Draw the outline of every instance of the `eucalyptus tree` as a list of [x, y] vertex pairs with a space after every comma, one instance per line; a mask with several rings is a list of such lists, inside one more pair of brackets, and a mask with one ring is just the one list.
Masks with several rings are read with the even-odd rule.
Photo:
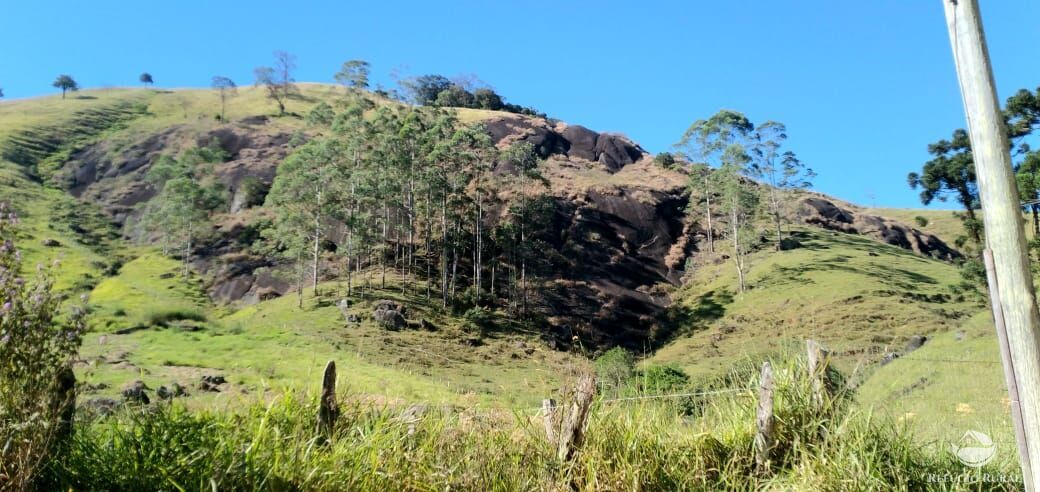
[[[287, 256], [301, 263], [303, 256], [301, 249], [304, 244], [292, 238], [306, 237], [311, 261], [310, 270], [312, 290], [317, 296], [322, 244], [328, 238], [330, 222], [338, 218], [339, 208], [337, 203], [342, 191], [342, 171], [343, 147], [335, 138], [317, 138], [300, 147], [281, 164], [267, 198], [267, 205], [276, 211], [274, 225], [278, 238], [283, 240]], [[302, 277], [297, 293], [302, 307]]]
[[[723, 164], [723, 157], [729, 147], [735, 145], [743, 146], [753, 136], [754, 126], [743, 114], [730, 110], [721, 110], [709, 118], [695, 121], [685, 132], [675, 147], [691, 163], [703, 163], [710, 167], [720, 168]], [[705, 203], [706, 230], [709, 252], [714, 252], [714, 231], [712, 221], [713, 214], [711, 200], [715, 190], [709, 172], [690, 173], [691, 179], [701, 180], [690, 185], [691, 189], [702, 192]]]
[[147, 177], [152, 186], [159, 190], [156, 196], [146, 204], [142, 222], [147, 231], [161, 233], [164, 253], [168, 255], [170, 242], [180, 242], [185, 275], [188, 274], [195, 241], [204, 229], [203, 224], [208, 220], [210, 213], [227, 202], [226, 189], [213, 178], [212, 166], [226, 158], [226, 154], [216, 145], [211, 143], [208, 147], [188, 149], [177, 158], [162, 156], [149, 169]]
[[228, 77], [220, 76], [213, 76], [210, 86], [218, 92], [220, 101], [221, 108], [220, 117], [221, 121], [225, 121], [225, 114], [226, 100], [237, 95], [237, 87], [234, 81]]
[[296, 67], [296, 57], [284, 51], [274, 51], [275, 62], [273, 67], [265, 66], [254, 68], [255, 85], [264, 87], [267, 97], [276, 103], [279, 109], [279, 115], [284, 115], [286, 111], [286, 106], [288, 99], [294, 96], [299, 92], [292, 74]]
[[344, 62], [340, 70], [334, 76], [335, 80], [348, 89], [365, 89], [369, 87], [369, 81], [370, 65], [367, 61], [361, 60], [349, 60]]
[[783, 237], [782, 226], [785, 215], [786, 201], [793, 193], [810, 188], [815, 174], [812, 169], [808, 168], [793, 152], [780, 150], [787, 137], [786, 127], [783, 123], [769, 121], [758, 126], [755, 131], [752, 153], [753, 160], [751, 170], [756, 177], [761, 178], [768, 187], [768, 212], [773, 222], [776, 234], [776, 251], [782, 248]]

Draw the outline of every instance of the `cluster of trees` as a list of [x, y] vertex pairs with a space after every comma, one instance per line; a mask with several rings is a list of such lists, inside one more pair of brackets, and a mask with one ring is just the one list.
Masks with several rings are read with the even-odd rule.
[[146, 204], [140, 224], [148, 235], [158, 235], [164, 255], [176, 250], [180, 251], [186, 276], [189, 271], [193, 248], [201, 234], [206, 231], [210, 214], [227, 203], [227, 193], [224, 187], [215, 179], [212, 168], [214, 164], [221, 162], [227, 158], [227, 154], [222, 150], [217, 142], [213, 141], [208, 146], [192, 148], [175, 157], [163, 154], [149, 169], [147, 179], [158, 192], [157, 196]]
[[410, 78], [401, 82], [402, 87], [414, 103], [425, 106], [454, 107], [503, 111], [545, 118], [546, 115], [532, 108], [509, 103], [492, 89], [487, 87], [470, 88], [471, 84], [455, 81], [441, 75], [432, 74]]
[[[746, 289], [747, 258], [763, 236], [758, 228], [758, 216], [768, 216], [775, 234], [775, 248], [779, 251], [784, 245], [783, 224], [787, 217], [786, 208], [791, 192], [808, 189], [815, 174], [793, 152], [781, 150], [786, 137], [786, 128], [782, 123], [771, 121], [756, 126], [743, 114], [730, 110], [722, 110], [709, 118], [694, 122], [675, 146], [690, 165], [690, 187], [693, 195], [702, 198], [706, 230], [708, 252], [715, 253], [715, 236], [721, 232], [718, 227], [723, 224], [731, 247], [729, 252], [737, 271], [740, 292]], [[675, 156], [668, 154], [655, 158], [659, 165], [676, 166]], [[691, 214], [695, 204], [691, 199]]]
[[[980, 257], [984, 245], [982, 221], [976, 212], [980, 207], [976, 174], [969, 136], [965, 129], [956, 129], [950, 139], [942, 139], [927, 146], [932, 158], [923, 164], [921, 171], [908, 173], [908, 182], [911, 188], [920, 190], [921, 203], [927, 205], [937, 201], [945, 202], [953, 198], [963, 209], [958, 215], [966, 233], [956, 239], [956, 245], [969, 254], [962, 271], [964, 279], [958, 290], [980, 294], [984, 291], [985, 280]], [[1003, 112], [1005, 126], [1012, 152], [1020, 197], [1023, 201], [1023, 208], [1032, 213], [1032, 226], [1035, 237], [1031, 244], [1033, 250], [1040, 254], [1040, 162], [1040, 151], [1032, 150], [1028, 141], [1040, 125], [1040, 86], [1034, 92], [1023, 88], [1007, 99]]]
[[[539, 179], [536, 154], [530, 144], [519, 144], [503, 152], [496, 149], [483, 127], [460, 125], [453, 113], [436, 108], [376, 106], [360, 94], [352, 94], [337, 112], [327, 104], [318, 104], [306, 118], [319, 134], [300, 147], [282, 163], [265, 202], [276, 213], [272, 226], [263, 233], [275, 250], [296, 266], [299, 299], [306, 281], [317, 294], [324, 264], [333, 259], [346, 283], [347, 297], [354, 295], [357, 274], [373, 267], [385, 287], [388, 271], [397, 273], [403, 290], [424, 289], [428, 298], [438, 292], [443, 306], [485, 306], [503, 300], [511, 312], [522, 316], [528, 313], [528, 292], [532, 275], [545, 268], [544, 240], [549, 231], [554, 203], [531, 184]], [[507, 163], [511, 173], [491, 173], [496, 163]], [[504, 199], [497, 190], [509, 185], [513, 199]]]

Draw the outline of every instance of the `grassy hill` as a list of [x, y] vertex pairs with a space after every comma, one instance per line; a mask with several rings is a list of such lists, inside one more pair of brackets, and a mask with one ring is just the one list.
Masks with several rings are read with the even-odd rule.
[[[259, 302], [216, 304], [206, 295], [207, 275], [184, 274], [180, 263], [149, 246], [126, 241], [98, 208], [51, 186], [50, 177], [74, 151], [101, 140], [124, 144], [177, 125], [204, 131], [216, 128], [217, 95], [209, 90], [110, 89], [79, 92], [63, 102], [59, 96], [0, 102], [0, 200], [12, 204], [22, 218], [18, 240], [31, 265], [61, 259], [56, 286], [70, 295], [89, 294], [91, 331], [85, 339], [76, 373], [83, 386], [81, 398], [118, 398], [122, 386], [138, 379], [153, 389], [178, 383], [190, 394], [179, 401], [188, 408], [259, 412], [253, 404], [280, 401], [285, 394], [314, 395], [326, 360], [338, 361], [341, 386], [354, 400], [372, 405], [422, 403], [509, 412], [534, 408], [591, 361], [583, 347], [557, 351], [546, 344], [538, 327], [514, 323], [503, 310], [492, 313], [494, 328], [483, 330], [426, 297], [422, 284], [409, 293], [393, 275], [384, 289], [373, 275], [368, 291], [344, 313], [338, 305], [346, 288], [336, 281], [322, 283], [317, 296], [307, 290], [301, 309], [294, 294]], [[638, 354], [640, 368], [665, 365], [680, 368], [690, 376], [689, 391], [749, 363], [801, 355], [805, 338], [818, 339], [832, 350], [836, 367], [855, 385], [855, 408], [910, 431], [920, 443], [951, 443], [966, 430], [986, 431], [1004, 447], [1012, 438], [995, 339], [984, 307], [951, 296], [950, 286], [959, 280], [958, 267], [864, 237], [802, 226], [793, 228], [799, 247], [775, 253], [766, 244], [751, 257], [747, 292], [737, 294], [734, 267], [725, 257], [697, 256], [682, 287], [673, 290], [669, 316], [674, 321]], [[711, 402], [703, 413], [718, 420], [675, 417], [675, 407], [647, 412], [649, 424], [638, 423], [639, 413], [618, 409], [592, 424], [611, 437], [596, 436], [590, 464], [650, 462], [693, 445], [725, 455], [730, 470], [745, 470], [739, 450], [750, 441], [750, 423], [724, 420], [730, 415], [748, 417], [747, 394]], [[545, 171], [552, 182], [571, 191], [652, 182], [673, 185], [676, 178], [645, 160], [614, 174], [553, 163]], [[276, 128], [290, 133], [304, 127], [301, 117], [276, 118], [261, 90], [249, 87], [228, 102], [228, 120], [265, 114]], [[860, 209], [913, 224], [918, 215], [929, 219], [923, 229], [951, 243], [961, 227], [951, 212], [897, 209]], [[407, 305], [413, 326], [399, 332], [382, 329], [371, 320], [372, 303], [386, 298]], [[301, 115], [344, 89], [320, 84], [302, 84], [301, 97], [289, 102], [288, 112]], [[614, 446], [626, 436], [658, 435], [660, 439], [618, 459]], [[822, 471], [807, 465], [778, 483], [779, 487], [821, 483]], [[532, 454], [531, 429], [522, 426], [492, 437], [520, 442]], [[885, 354], [901, 352], [913, 335], [929, 337], [924, 346], [882, 365]], [[198, 387], [202, 375], [223, 375], [228, 381], [216, 393]], [[463, 110], [459, 119], [469, 122], [493, 118], [491, 111]], [[473, 430], [447, 418], [443, 427], [456, 435]], [[220, 429], [233, 428], [219, 416], [212, 417]], [[681, 472], [663, 465], [662, 477]], [[716, 438], [709, 435], [717, 428], [727, 429]]]

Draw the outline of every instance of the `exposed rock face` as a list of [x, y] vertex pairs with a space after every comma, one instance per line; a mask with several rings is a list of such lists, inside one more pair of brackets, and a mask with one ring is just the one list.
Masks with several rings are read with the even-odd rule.
[[494, 142], [500, 146], [518, 142], [530, 142], [542, 158], [546, 158], [552, 155], [570, 159], [577, 159], [598, 163], [607, 171], [613, 173], [618, 171], [623, 167], [638, 161], [648, 154], [640, 147], [624, 136], [606, 133], [598, 133], [581, 126], [560, 124], [551, 127], [545, 120], [515, 117], [504, 117], [486, 122], [486, 127]]
[[215, 140], [230, 156], [230, 160], [216, 166], [215, 171], [219, 180], [226, 185], [232, 197], [238, 197], [240, 186], [245, 178], [251, 176], [257, 179], [261, 185], [269, 186], [273, 180], [277, 166], [289, 152], [289, 134], [259, 126], [235, 124], [222, 126], [199, 136], [193, 128], [185, 126], [174, 126], [125, 145], [104, 141], [74, 153], [64, 167], [65, 185], [73, 195], [99, 204], [121, 225], [139, 213], [137, 206], [153, 197], [157, 192], [145, 178], [152, 164], [163, 154], [175, 155], [182, 150], [195, 145], [204, 146]]
[[803, 222], [828, 229], [847, 233], [864, 235], [927, 256], [947, 261], [961, 258], [961, 254], [949, 246], [938, 237], [884, 217], [859, 213], [843, 208], [828, 200], [820, 197], [811, 197], [803, 199], [799, 206], [798, 215]]

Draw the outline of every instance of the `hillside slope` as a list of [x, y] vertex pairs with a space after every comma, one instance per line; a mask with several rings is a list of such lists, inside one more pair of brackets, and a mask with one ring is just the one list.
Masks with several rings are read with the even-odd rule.
[[[230, 384], [219, 393], [190, 391], [200, 403], [287, 387], [312, 388], [322, 362], [335, 358], [354, 375], [351, 383], [361, 392], [412, 400], [535, 403], [557, 386], [560, 376], [585, 364], [586, 357], [617, 344], [648, 355], [646, 364], [679, 364], [695, 377], [716, 376], [737, 360], [773, 353], [812, 335], [843, 353], [876, 363], [887, 347], [902, 344], [908, 337], [952, 329], [980, 308], [949, 298], [947, 287], [958, 278], [953, 264], [910, 251], [950, 258], [940, 239], [898, 220], [916, 212], [902, 211], [878, 222], [895, 235], [847, 227], [827, 231], [816, 222], [796, 226], [798, 248], [776, 253], [763, 246], [752, 261], [749, 292], [735, 296], [732, 268], [724, 256], [703, 255], [704, 226], [686, 210], [701, 199], [687, 193], [685, 172], [659, 167], [642, 148], [625, 137], [556, 122], [488, 111], [459, 110], [461, 122], [482, 122], [499, 146], [528, 141], [539, 151], [544, 186], [554, 202], [553, 237], [545, 254], [560, 263], [545, 279], [541, 325], [515, 324], [500, 308], [493, 311], [492, 329], [479, 334], [457, 313], [436, 309], [424, 295], [403, 291], [396, 281], [351, 303], [349, 324], [338, 306], [343, 294], [334, 267], [324, 273], [321, 297], [306, 296], [303, 310], [296, 307], [291, 283], [270, 273], [279, 263], [257, 251], [257, 225], [271, 216], [268, 209], [240, 198], [246, 177], [270, 186], [280, 162], [309, 131], [301, 116], [322, 100], [334, 105], [343, 89], [308, 83], [289, 105], [290, 116], [274, 117], [260, 90], [246, 87], [229, 103], [226, 123], [213, 118], [216, 96], [212, 91], [121, 89], [86, 91], [66, 101], [53, 97], [0, 103], [0, 200], [12, 202], [24, 220], [21, 239], [33, 263], [63, 257], [58, 286], [75, 293], [91, 293], [93, 333], [84, 345], [81, 374], [94, 396], [115, 396], [124, 383], [140, 379], [153, 388], [175, 382], [194, 388], [203, 374], [224, 374]], [[214, 172], [233, 198], [229, 209], [216, 215], [211, 238], [193, 251], [192, 275], [184, 279], [175, 260], [162, 257], [133, 226], [143, 206], [155, 193], [143, 176], [159, 156], [215, 141], [230, 155]], [[385, 331], [371, 322], [372, 305], [383, 298], [407, 304], [412, 324], [424, 321], [437, 328]], [[516, 190], [505, 187], [499, 196], [506, 203]], [[872, 211], [856, 224], [875, 224]], [[511, 172], [500, 162], [494, 172]]]

